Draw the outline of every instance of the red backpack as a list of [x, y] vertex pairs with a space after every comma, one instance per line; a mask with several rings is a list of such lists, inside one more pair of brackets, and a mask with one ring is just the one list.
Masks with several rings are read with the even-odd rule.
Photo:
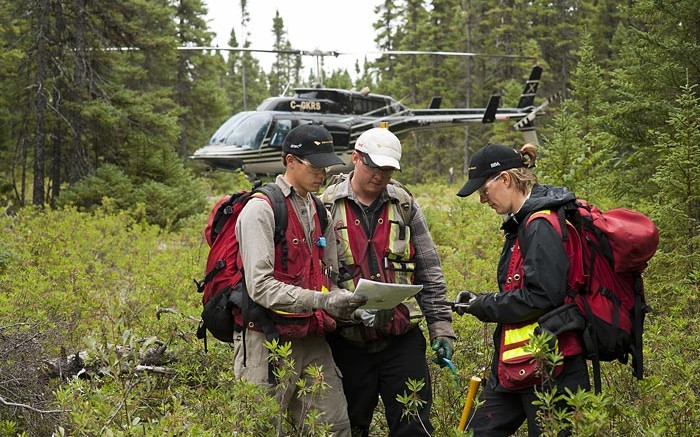
[[641, 213], [625, 209], [614, 209], [604, 213], [581, 198], [556, 208], [556, 212], [544, 211], [532, 213], [526, 221], [526, 225], [536, 219], [547, 219], [566, 243], [581, 247], [570, 260], [568, 280], [569, 291], [564, 306], [544, 315], [538, 322], [541, 327], [554, 331], [548, 327], [561, 322], [562, 314], [575, 309], [584, 319], [582, 334], [585, 351], [593, 366], [595, 392], [600, 393], [600, 361], [618, 361], [626, 365], [630, 356], [633, 375], [638, 379], [643, 379], [643, 361], [642, 338], [645, 314], [652, 311], [645, 301], [642, 272], [657, 249], [659, 237], [658, 228], [650, 219]]
[[[262, 185], [257, 180], [250, 191], [242, 191], [223, 198], [216, 204], [210, 213], [204, 233], [210, 248], [207, 260], [205, 277], [199, 281], [194, 280], [198, 293], [203, 293], [202, 298], [203, 309], [201, 322], [197, 332], [197, 337], [204, 340], [205, 350], [207, 346], [206, 331], [222, 342], [233, 342], [234, 332], [243, 330], [243, 327], [264, 332], [269, 340], [279, 337], [280, 333], [293, 337], [302, 337], [322, 329], [330, 330], [335, 327], [320, 327], [315, 316], [290, 319], [279, 316], [252, 301], [247, 294], [239, 252], [239, 247], [235, 229], [238, 216], [248, 201], [257, 193], [261, 193], [271, 205], [275, 221], [274, 244], [282, 244], [282, 266], [286, 269], [287, 260], [286, 233], [288, 218], [286, 199], [279, 186], [274, 183]], [[328, 227], [327, 215], [320, 213], [319, 218], [322, 230]], [[326, 209], [317, 197], [313, 196], [318, 211], [322, 212]]]

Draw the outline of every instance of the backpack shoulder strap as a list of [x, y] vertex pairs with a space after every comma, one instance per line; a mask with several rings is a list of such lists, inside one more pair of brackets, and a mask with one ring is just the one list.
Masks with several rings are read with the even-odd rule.
[[275, 226], [273, 241], [275, 245], [282, 244], [282, 266], [285, 271], [287, 268], [287, 256], [288, 252], [287, 243], [285, 236], [288, 222], [288, 215], [286, 199], [280, 187], [274, 183], [267, 183], [254, 190], [263, 194], [268, 198], [273, 211]]
[[273, 210], [275, 225], [275, 229], [274, 240], [275, 244], [280, 242], [285, 235], [287, 226], [287, 220], [288, 220], [286, 199], [280, 187], [274, 183], [269, 183], [255, 189], [255, 191], [264, 194], [268, 199]]
[[387, 190], [392, 198], [396, 200], [398, 208], [405, 225], [409, 226], [411, 221], [413, 202], [414, 199], [412, 194], [405, 186], [395, 179], [391, 179], [390, 183], [387, 186]]
[[[566, 231], [565, 220], [564, 214], [562, 210], [556, 210], [542, 210], [533, 212], [527, 216], [525, 222], [525, 226], [529, 225], [533, 220], [539, 219], [543, 219], [549, 222], [562, 237], [563, 240], [566, 240]], [[521, 231], [524, 231], [525, 227], [522, 227]]]
[[328, 181], [328, 185], [322, 194], [321, 193], [320, 199], [327, 209], [331, 212], [331, 216], [333, 215], [335, 208], [335, 199], [338, 188], [341, 183], [347, 179], [347, 175], [343, 173], [339, 173], [330, 177]]
[[567, 224], [566, 208], [561, 206], [554, 209], [548, 209], [531, 212], [523, 221], [524, 225], [520, 226], [518, 230], [518, 243], [523, 251], [524, 252], [528, 251], [526, 241], [523, 237], [527, 226], [533, 221], [537, 219], [543, 219], [549, 222], [556, 232], [561, 236], [562, 240], [565, 244], [569, 237], [568, 234], [569, 230]]
[[325, 234], [329, 224], [328, 213], [326, 209], [326, 206], [318, 196], [312, 194], [312, 198], [315, 204], [316, 209], [319, 220], [320, 221], [322, 234]]

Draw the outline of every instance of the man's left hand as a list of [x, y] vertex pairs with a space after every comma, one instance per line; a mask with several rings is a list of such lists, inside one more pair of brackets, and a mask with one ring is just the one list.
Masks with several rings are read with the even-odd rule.
[[432, 348], [435, 352], [436, 356], [433, 361], [442, 367], [445, 366], [443, 359], [451, 360], [454, 351], [452, 339], [447, 337], [436, 337], [432, 344]]
[[365, 326], [375, 328], [384, 328], [391, 320], [394, 315], [394, 308], [384, 310], [372, 310], [358, 309], [354, 311], [353, 318], [361, 321]]

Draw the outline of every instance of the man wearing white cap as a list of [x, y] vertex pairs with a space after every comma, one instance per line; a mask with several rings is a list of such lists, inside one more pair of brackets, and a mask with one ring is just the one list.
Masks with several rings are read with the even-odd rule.
[[[433, 430], [429, 415], [432, 402], [429, 372], [425, 357], [426, 341], [418, 323], [425, 316], [432, 346], [437, 355], [435, 362], [442, 364], [452, 356], [455, 335], [451, 325], [451, 309], [445, 303], [446, 285], [439, 259], [422, 211], [408, 191], [391, 178], [394, 172], [400, 170], [401, 144], [398, 138], [386, 128], [373, 128], [363, 133], [357, 140], [352, 157], [354, 169], [345, 179], [328, 187], [321, 198], [330, 210], [334, 224], [341, 274], [338, 285], [353, 292], [360, 278], [388, 283], [424, 285], [419, 294], [388, 310], [357, 309], [351, 320], [339, 320], [339, 329], [328, 337], [336, 363], [343, 374], [343, 383], [353, 435], [368, 436], [373, 413], [381, 395], [391, 436], [411, 436], [430, 435]], [[408, 378], [425, 381], [425, 387], [418, 393], [425, 404], [419, 411], [419, 418], [402, 418], [403, 406], [397, 400], [397, 395], [405, 393]]]

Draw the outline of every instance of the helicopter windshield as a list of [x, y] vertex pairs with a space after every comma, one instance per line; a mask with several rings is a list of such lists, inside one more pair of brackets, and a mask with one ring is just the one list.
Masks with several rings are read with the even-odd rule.
[[209, 144], [222, 144], [238, 146], [245, 149], [259, 149], [272, 121], [272, 117], [270, 114], [258, 112], [241, 112], [228, 119], [214, 134], [210, 139]]

